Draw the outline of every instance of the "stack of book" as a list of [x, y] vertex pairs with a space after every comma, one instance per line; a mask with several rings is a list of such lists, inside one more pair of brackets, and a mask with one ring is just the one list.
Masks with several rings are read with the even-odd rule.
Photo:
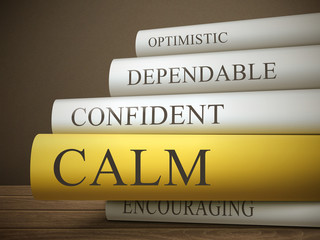
[[52, 111], [52, 134], [38, 134], [34, 140], [31, 156], [31, 187], [35, 199], [84, 199], [106, 200], [106, 215], [109, 220], [158, 221], [299, 226], [320, 227], [320, 66], [320, 29], [317, 24], [320, 20], [320, 13], [310, 14], [139, 31], [136, 38], [137, 58], [115, 59], [110, 66], [109, 85], [111, 97], [101, 98], [55, 100]]

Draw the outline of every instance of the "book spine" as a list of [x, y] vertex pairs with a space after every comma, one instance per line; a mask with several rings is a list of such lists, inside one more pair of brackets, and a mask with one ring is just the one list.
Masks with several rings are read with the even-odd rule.
[[143, 56], [176, 54], [223, 51], [264, 48], [291, 46], [320, 44], [320, 30], [318, 24], [320, 21], [320, 13], [307, 14], [257, 19], [205, 24], [155, 29], [138, 31], [136, 38], [136, 53], [139, 57]]
[[234, 51], [213, 53], [190, 54], [167, 56], [160, 56], [137, 58], [132, 58], [116, 59], [112, 61], [109, 73], [109, 89], [111, 96], [155, 95], [160, 94], [212, 93], [217, 92], [251, 91], [270, 90], [303, 89], [320, 88], [320, 83], [319, 79], [320, 73], [320, 45], [306, 46], [252, 50]]
[[53, 105], [52, 116], [52, 133], [183, 133], [256, 134], [320, 134], [320, 109], [318, 105], [320, 101], [320, 89], [310, 89], [308, 90], [293, 90], [225, 93], [145, 96], [123, 97], [56, 100]]
[[320, 227], [320, 202], [267, 202], [245, 201], [107, 201], [105, 209], [107, 220], [135, 221], [170, 222], [200, 223], [221, 224], [261, 225], [288, 226], [315, 227]]
[[44, 134], [36, 137], [33, 143], [31, 157], [31, 182], [32, 194], [36, 199], [51, 200], [85, 199], [91, 200], [218, 200], [243, 201], [247, 199], [254, 201], [320, 201], [320, 152], [319, 147], [320, 135], [190, 135], [116, 134], [105, 135], [101, 134]]

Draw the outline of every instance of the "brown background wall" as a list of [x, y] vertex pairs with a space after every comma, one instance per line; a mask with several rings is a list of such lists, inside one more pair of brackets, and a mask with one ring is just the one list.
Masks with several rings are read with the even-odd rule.
[[1, 49], [0, 53], [1, 93], [1, 148], [0, 171], [0, 184], [29, 184], [29, 166], [31, 146], [34, 136], [38, 133], [51, 133], [51, 109], [54, 99], [61, 98], [99, 97], [108, 96], [108, 73], [111, 60], [115, 58], [135, 57], [135, 37], [138, 30], [145, 29], [236, 20], [319, 12], [320, 4], [319, 0], [247, 0], [243, 1], [233, 0], [167, 0], [159, 1], [145, 0], [71, 1], [1, 1], [0, 5]]

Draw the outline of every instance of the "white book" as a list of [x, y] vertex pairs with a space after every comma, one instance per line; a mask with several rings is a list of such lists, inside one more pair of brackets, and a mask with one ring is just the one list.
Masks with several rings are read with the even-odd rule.
[[288, 226], [315, 227], [320, 227], [320, 202], [275, 202], [241, 201], [107, 201], [105, 209], [107, 220], [135, 221], [168, 222], [202, 223], [223, 224], [261, 225]]
[[319, 26], [320, 18], [320, 13], [307, 14], [266, 18], [204, 24], [164, 28], [146, 30], [142, 30], [137, 33], [136, 40], [136, 53], [139, 57], [144, 56], [178, 54], [236, 50], [279, 47], [305, 45], [320, 44], [320, 30]]
[[109, 74], [109, 90], [111, 96], [150, 95], [169, 94], [204, 93], [246, 91], [300, 89], [320, 88], [320, 45], [308, 46], [232, 51], [213, 53], [187, 54], [179, 55], [133, 58], [114, 59], [111, 64]]
[[52, 133], [173, 133], [238, 134], [320, 134], [320, 89], [310, 89], [308, 90], [290, 90], [222, 93], [166, 95], [119, 97], [72, 99], [55, 100], [52, 111]]

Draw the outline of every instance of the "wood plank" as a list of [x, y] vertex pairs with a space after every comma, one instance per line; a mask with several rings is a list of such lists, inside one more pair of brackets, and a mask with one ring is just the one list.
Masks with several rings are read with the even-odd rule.
[[16, 240], [25, 239], [32, 239], [36, 240], [41, 239], [64, 239], [73, 240], [92, 239], [109, 239], [118, 240], [122, 239], [141, 240], [151, 239], [156, 240], [163, 240], [168, 239], [172, 240], [187, 239], [199, 239], [203, 240], [210, 239], [216, 239], [227, 240], [231, 239], [242, 240], [262, 240], [271, 239], [275, 240], [294, 239], [306, 239], [310, 240], [315, 239], [320, 239], [320, 231], [317, 229], [305, 229], [267, 228], [247, 229], [213, 228], [204, 229], [190, 228], [163, 229], [151, 228], [149, 229], [76, 229], [78, 230], [68, 229], [63, 230], [59, 229], [54, 230], [46, 229], [41, 230], [37, 229], [31, 230], [0, 230], [0, 236], [4, 239]]
[[85, 228], [89, 229], [114, 228], [150, 228], [155, 227], [164, 228], [191, 227], [202, 228], [210, 227], [214, 226], [209, 224], [175, 223], [155, 223], [114, 221], [107, 221], [105, 217], [105, 213], [103, 210], [91, 211], [72, 211], [74, 210], [66, 211], [67, 210], [61, 211], [55, 210], [51, 211], [31, 210], [0, 210], [0, 229], [66, 229], [80, 229]]
[[244, 225], [222, 225], [178, 223], [127, 222], [107, 221], [105, 217], [104, 206], [104, 201], [42, 201], [33, 199], [30, 188], [30, 186], [0, 186], [0, 239], [20, 239], [24, 238], [31, 239], [138, 239], [169, 239], [173, 240], [178, 239], [272, 239], [320, 239], [320, 229], [312, 228], [276, 227], [248, 226]]
[[28, 185], [1, 185], [0, 188], [0, 196], [32, 196], [31, 187]]
[[13, 228], [18, 229], [28, 229], [33, 228], [37, 229], [48, 228], [50, 229], [55, 228], [59, 229], [72, 228], [107, 228], [108, 226], [107, 222], [105, 218], [105, 214], [103, 210], [97, 211], [55, 211], [15, 210], [0, 210], [0, 229], [6, 228], [11, 229]]
[[51, 201], [36, 200], [31, 196], [0, 196], [0, 210], [47, 210], [51, 209], [58, 210], [104, 210], [105, 206], [105, 201], [93, 201], [95, 200], [89, 201], [74, 200], [66, 201], [63, 200]]

